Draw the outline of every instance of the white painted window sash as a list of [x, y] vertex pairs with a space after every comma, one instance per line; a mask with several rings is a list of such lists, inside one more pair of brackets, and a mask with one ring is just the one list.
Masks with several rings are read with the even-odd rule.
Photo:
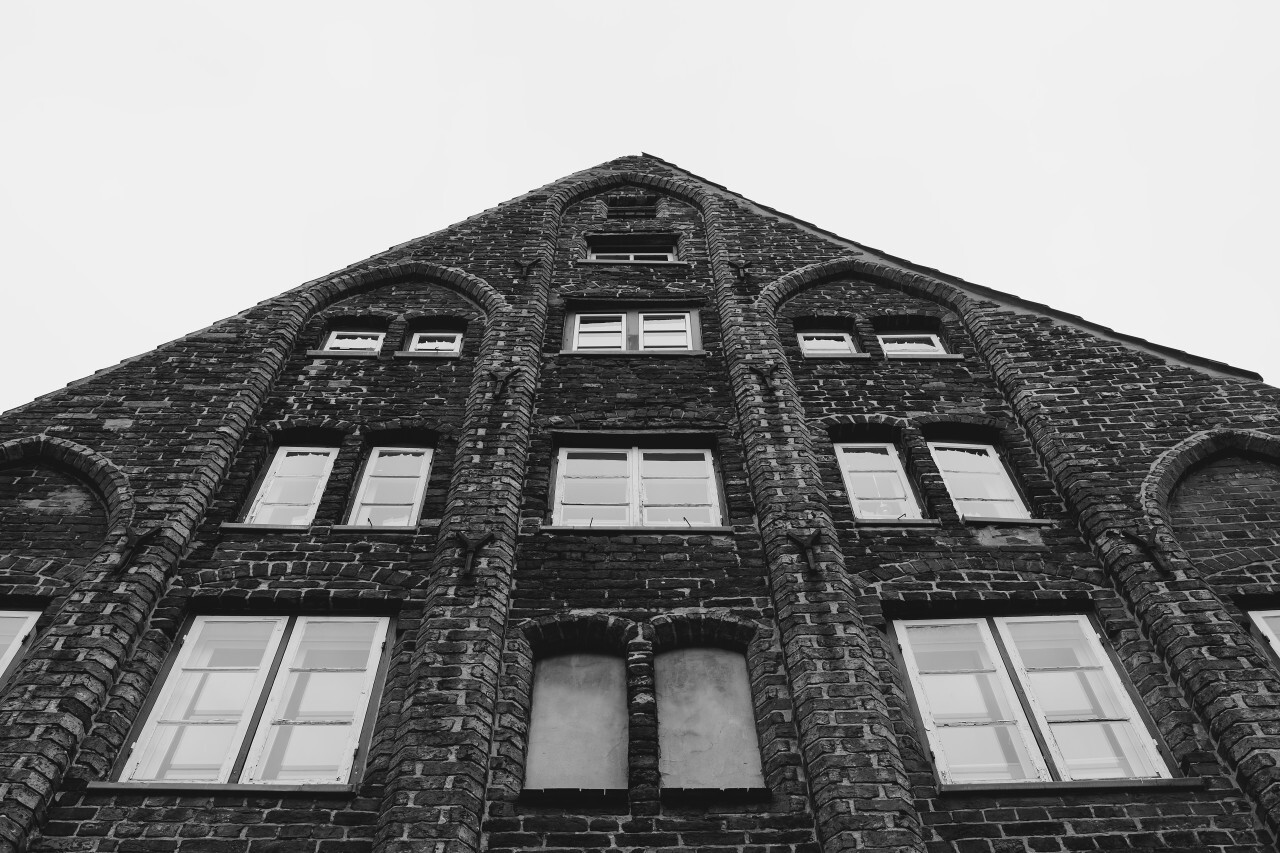
[[[941, 781], [945, 783], [953, 781], [948, 760], [938, 733], [939, 729], [959, 727], [939, 724], [929, 703], [911, 640], [911, 627], [951, 627], [961, 625], [975, 625], [994, 669], [981, 671], [989, 672], [994, 676], [1004, 695], [1006, 704], [1013, 712], [1012, 720], [1002, 721], [1013, 723], [1037, 778], [1028, 781], [1049, 781], [1051, 776], [1026, 715], [986, 620], [981, 618], [968, 619], [916, 620], [902, 620], [895, 622], [896, 634], [906, 662], [908, 678]], [[1020, 783], [1007, 782], [1012, 785]]]
[[[880, 516], [864, 516], [859, 513], [858, 504], [860, 500], [876, 500], [876, 498], [864, 498], [857, 494], [853, 481], [853, 474], [858, 473], [888, 473], [896, 476], [903, 494], [906, 511], [902, 517], [910, 519], [918, 519], [922, 517], [920, 506], [905, 472], [900, 455], [896, 446], [890, 443], [842, 443], [834, 445], [844, 482], [855, 517], [862, 518], [884, 518]], [[855, 470], [845, 462], [849, 455], [845, 450], [855, 448], [876, 448], [886, 450], [885, 467], [878, 471]]]
[[[412, 334], [408, 350], [412, 352], [426, 352], [447, 353], [460, 354], [463, 334], [460, 332], [438, 331], [419, 331]], [[449, 345], [445, 347], [429, 345], [428, 338], [449, 338]]]
[[356, 671], [349, 668], [308, 667], [304, 668], [295, 666], [301, 644], [310, 623], [371, 623], [376, 625], [363, 668], [364, 677], [342, 751], [343, 763], [332, 777], [305, 779], [290, 779], [282, 784], [323, 784], [342, 783], [348, 780], [364, 729], [369, 723], [369, 704], [386, 636], [389, 620], [384, 617], [321, 617], [298, 616], [295, 624], [251, 744], [241, 779], [247, 783], [263, 783], [260, 773], [270, 735], [275, 728], [291, 725], [326, 725], [326, 723], [298, 722], [283, 719], [279, 715], [288, 688], [289, 674], [296, 671], [321, 671], [344, 672]]
[[375, 479], [409, 479], [409, 477], [396, 477], [374, 474], [376, 463], [384, 453], [404, 453], [421, 454], [420, 471], [416, 478], [411, 508], [409, 512], [410, 525], [416, 525], [421, 512], [422, 506], [430, 476], [433, 453], [432, 448], [410, 447], [377, 447], [372, 449], [366, 462], [359, 488], [348, 519], [348, 524], [357, 524], [360, 511], [368, 506], [399, 506], [403, 504], [380, 504], [366, 503], [366, 497]]
[[1264, 611], [1249, 611], [1249, 615], [1270, 647], [1273, 653], [1280, 655], [1280, 637], [1277, 633], [1275, 626], [1271, 624], [1271, 620], [1280, 621], [1280, 610], [1266, 610]]
[[[1099, 665], [1091, 667], [1075, 667], [1098, 671], [1112, 692], [1114, 701], [1123, 713], [1119, 716], [1084, 716], [1077, 719], [1054, 720], [1058, 724], [1077, 722], [1112, 722], [1125, 724], [1133, 730], [1152, 775], [1126, 778], [1169, 778], [1170, 774], [1155, 742], [1147, 728], [1088, 617], [1081, 614], [1066, 615], [1011, 617], [993, 617], [993, 622], [1002, 639], [1011, 671], [1021, 684], [1031, 716], [1049, 753], [1049, 757], [1062, 780], [1072, 781], [1073, 777], [1046, 714], [1038, 700], [1029, 677], [1030, 669], [1025, 665], [1009, 629], [1010, 624], [1031, 623], [1067, 622], [1075, 625]], [[1052, 671], [1063, 671], [1062, 667], [1053, 667]]]
[[[326, 340], [324, 349], [329, 351], [352, 352], [365, 352], [376, 353], [380, 351], [385, 338], [385, 332], [367, 331], [355, 329], [338, 329], [330, 332]], [[357, 336], [361, 338], [369, 338], [374, 339], [366, 346], [341, 346], [343, 336]]]
[[[802, 353], [809, 356], [837, 356], [854, 354], [858, 351], [850, 333], [836, 330], [806, 330], [797, 333], [797, 337]], [[814, 346], [814, 339], [827, 337], [840, 337], [845, 349], [835, 348], [823, 348]]]
[[[617, 313], [611, 312], [591, 313], [575, 313], [574, 318], [573, 349], [577, 350], [622, 351], [627, 350], [628, 333], [627, 314], [621, 312]], [[620, 328], [620, 341], [618, 346], [598, 346], [582, 343], [583, 319], [598, 319], [600, 318], [616, 318]]]
[[[899, 354], [945, 354], [946, 350], [939, 336], [931, 333], [903, 331], [905, 332], [890, 332], [877, 334], [877, 339], [887, 357], [892, 357]], [[902, 348], [890, 342], [891, 339], [904, 337], [917, 338], [927, 338], [930, 349], [910, 349]]]
[[[953, 503], [968, 501], [990, 504], [1000, 504], [1008, 507], [1015, 513], [1009, 518], [1030, 518], [1030, 513], [1001, 457], [992, 445], [954, 442], [929, 442], [928, 444]], [[1005, 497], [997, 498], [964, 493], [955, 475], [970, 473], [999, 479], [1005, 490]], [[949, 469], [936, 451], [949, 449], [968, 451], [981, 450], [986, 460], [986, 470], [970, 472]], [[962, 517], [976, 514], [963, 512], [957, 504], [956, 509]]]
[[[258, 513], [266, 506], [309, 506], [309, 511], [302, 523], [293, 526], [305, 526], [313, 520], [321, 499], [337, 453], [337, 448], [289, 446], [277, 448], [267, 473], [259, 487], [253, 503], [245, 519], [246, 524], [255, 524]], [[309, 504], [296, 504], [281, 502], [267, 502], [266, 498], [274, 481], [282, 476], [279, 472], [290, 453], [301, 453], [325, 457], [323, 468], [320, 474], [308, 478], [317, 480]]]
[[[202, 671], [232, 671], [248, 668], [238, 667], [192, 667], [188, 664], [198, 650], [205, 626], [217, 622], [248, 623], [258, 622], [273, 623], [273, 628], [247, 695], [246, 706], [242, 709], [231, 740], [233, 748], [229, 749], [214, 783], [227, 783], [232, 769], [239, 755], [258, 700], [261, 695], [266, 678], [275, 660], [279, 644], [288, 622], [288, 617], [197, 616], [182, 641], [182, 646], [153, 706], [151, 716], [134, 744], [130, 758], [121, 775], [122, 781], [165, 781], [136, 775], [147, 752], [146, 746], [154, 740], [161, 724], [168, 723], [199, 726], [201, 722], [191, 723], [181, 720], [166, 720], [161, 715], [178, 689], [184, 673]], [[217, 724], [219, 721], [202, 721], [206, 724]]]
[[[690, 313], [686, 311], [639, 312], [638, 319], [638, 341], [640, 350], [676, 351], [693, 349], [693, 341]], [[670, 318], [679, 318], [682, 323], [682, 332], [684, 336], [684, 342], [682, 346], [668, 346], [650, 345], [646, 343], [646, 335], [650, 333], [645, 328], [646, 319], [659, 317]], [[660, 334], [656, 331], [651, 334]]]
[[[685, 526], [694, 527], [715, 525], [721, 518], [713, 464], [708, 450], [653, 448], [633, 448], [635, 456], [634, 482], [639, 484], [636, 504], [639, 523], [644, 526], [666, 526], [675, 522], [659, 521], [648, 524], [646, 510], [651, 507], [708, 507], [710, 520], [706, 523], [694, 523], [685, 518]], [[664, 479], [700, 479], [704, 481], [705, 501], [698, 502], [662, 503], [648, 499], [646, 492], [647, 480], [659, 481]], [[697, 473], [688, 473], [675, 477], [644, 477], [642, 470], [643, 457], [650, 454], [659, 455], [664, 453], [701, 454], [704, 467]]]
[[0, 677], [7, 675], [21, 653], [26, 649], [33, 634], [34, 628], [40, 613], [35, 611], [0, 610], [0, 617], [8, 619], [21, 620], [12, 641], [4, 648], [0, 650]]

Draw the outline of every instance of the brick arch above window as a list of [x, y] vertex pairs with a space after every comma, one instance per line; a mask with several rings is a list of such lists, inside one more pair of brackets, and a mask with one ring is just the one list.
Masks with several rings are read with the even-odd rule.
[[519, 626], [519, 633], [527, 642], [534, 659], [567, 653], [599, 653], [624, 656], [629, 642], [640, 637], [644, 631], [641, 624], [621, 617], [601, 614], [555, 614], [526, 622]]
[[41, 435], [21, 438], [0, 443], [0, 469], [26, 461], [38, 463], [42, 461], [73, 471], [89, 485], [105, 508], [107, 519], [107, 536], [112, 537], [124, 535], [134, 523], [135, 503], [128, 476], [105, 456], [83, 445], [64, 439]]
[[970, 298], [956, 288], [922, 275], [901, 270], [853, 256], [847, 256], [798, 268], [764, 286], [754, 302], [755, 309], [767, 315], [775, 315], [782, 305], [799, 293], [809, 288], [852, 274], [870, 279], [873, 283], [892, 287], [914, 296], [929, 300], [959, 314], [968, 303]]

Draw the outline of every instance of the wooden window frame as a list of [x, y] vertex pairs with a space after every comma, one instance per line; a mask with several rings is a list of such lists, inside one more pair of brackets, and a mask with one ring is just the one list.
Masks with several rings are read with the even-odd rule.
[[[436, 330], [424, 329], [410, 333], [405, 352], [438, 354], [439, 355], [461, 355], [464, 333], [453, 330]], [[421, 349], [417, 348], [421, 336], [451, 336], [453, 340], [451, 349]]]
[[[901, 356], [913, 356], [917, 357], [935, 355], [944, 355], [949, 353], [940, 335], [936, 333], [923, 331], [896, 330], [876, 333], [877, 341], [886, 358], [893, 358]], [[934, 349], [921, 351], [893, 351], [886, 343], [886, 339], [895, 337], [912, 337], [929, 338]]]
[[[811, 329], [803, 329], [796, 332], [797, 340], [802, 354], [808, 357], [819, 357], [838, 358], [861, 354], [851, 334], [846, 330], [813, 328]], [[806, 336], [840, 336], [848, 347], [848, 351], [820, 350], [810, 349], [807, 344]]]
[[[942, 478], [950, 500], [961, 518], [999, 518], [1011, 521], [1032, 519], [1030, 507], [1003, 455], [995, 445], [983, 443], [943, 441], [928, 441], [927, 444], [932, 458]], [[992, 499], [969, 497], [958, 493], [953, 480], [948, 476], [951, 472], [944, 468], [936, 453], [937, 449], [983, 450], [988, 458], [993, 459], [1003, 475], [1013, 501], [999, 501]], [[1006, 516], [966, 515], [960, 508], [957, 501], [986, 501], [993, 503], [1015, 503], [1022, 515]]]
[[369, 487], [375, 460], [383, 453], [423, 453], [425, 457], [425, 471], [416, 480], [413, 501], [413, 508], [410, 513], [411, 522], [407, 525], [359, 525], [373, 529], [385, 527], [416, 526], [421, 514], [434, 460], [434, 449], [429, 447], [377, 446], [369, 449], [360, 475], [359, 484], [347, 518], [347, 525], [358, 525], [357, 517], [364, 504], [364, 498]]
[[895, 444], [882, 442], [840, 442], [833, 445], [851, 509], [855, 518], [859, 520], [893, 521], [898, 519], [879, 516], [859, 516], [857, 505], [859, 500], [874, 500], [874, 498], [861, 498], [857, 496], [851, 478], [852, 473], [843, 462], [845, 448], [878, 448], [887, 450], [887, 458], [891, 464], [885, 471], [896, 474], [903, 490], [905, 500], [911, 504], [906, 514], [897, 518], [914, 519], [923, 519], [923, 513], [920, 500], [911, 480], [907, 475], [900, 452]]
[[[338, 447], [308, 446], [281, 446], [276, 449], [268, 466], [258, 483], [253, 500], [245, 514], [243, 523], [252, 526], [305, 528], [313, 523], [327, 486], [338, 451]], [[285, 525], [274, 522], [259, 522], [254, 520], [264, 502], [269, 486], [278, 475], [277, 470], [290, 451], [314, 453], [323, 451], [328, 457], [311, 505], [309, 515], [304, 523]]]
[[[321, 351], [330, 352], [378, 354], [382, 349], [385, 342], [386, 332], [381, 331], [346, 328], [331, 329], [327, 334]], [[376, 338], [374, 345], [368, 348], [358, 347], [334, 347], [335, 338], [341, 335], [357, 335]]]
[[35, 637], [35, 627], [41, 613], [40, 611], [18, 610], [0, 610], [0, 616], [24, 618], [24, 623], [8, 646], [0, 650], [0, 684], [7, 680], [17, 666], [20, 658], [30, 647]]

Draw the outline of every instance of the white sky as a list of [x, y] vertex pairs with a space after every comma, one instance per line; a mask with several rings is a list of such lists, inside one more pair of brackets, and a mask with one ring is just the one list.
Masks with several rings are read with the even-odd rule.
[[0, 118], [1, 410], [230, 315], [275, 294], [598, 162], [645, 150], [758, 201], [887, 252], [1162, 343], [1248, 368], [1280, 383], [1275, 328], [1279, 303], [1268, 253], [1280, 231], [1280, 2], [868, 3], [636, 2], [62, 2], [6, 0], [0, 6]]

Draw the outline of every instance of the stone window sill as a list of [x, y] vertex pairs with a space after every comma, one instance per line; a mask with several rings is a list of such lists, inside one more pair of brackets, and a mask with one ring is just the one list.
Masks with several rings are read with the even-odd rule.
[[757, 802], [768, 801], [773, 797], [769, 788], [677, 788], [663, 787], [660, 792], [661, 802], [668, 804], [694, 804], [710, 802]]
[[1147, 790], [1151, 789], [1182, 790], [1196, 790], [1207, 786], [1207, 780], [1202, 777], [1186, 777], [1182, 778], [1122, 779], [1035, 782], [1019, 783], [1000, 782], [994, 783], [953, 783], [941, 784], [938, 789], [940, 794], [955, 794], [997, 792], [1002, 795], [1040, 795], [1077, 790]]
[[688, 350], [612, 350], [606, 351], [584, 350], [561, 350], [557, 355], [572, 356], [605, 357], [702, 357], [709, 355], [707, 351], [700, 349], [692, 349]]
[[460, 358], [461, 354], [457, 352], [451, 352], [447, 353], [441, 352], [396, 351], [391, 355], [396, 359], [456, 359]]
[[622, 266], [657, 266], [680, 267], [692, 267], [691, 263], [687, 261], [622, 261], [591, 259], [578, 259], [573, 262], [577, 265], [599, 265]]
[[926, 519], [855, 519], [855, 525], [860, 528], [934, 528], [941, 527], [942, 522], [938, 519]]
[[610, 527], [598, 526], [592, 527], [578, 526], [546, 525], [540, 528], [541, 532], [560, 534], [570, 533], [574, 534], [595, 535], [629, 534], [636, 535], [654, 534], [669, 535], [687, 535], [691, 536], [711, 534], [734, 534], [734, 527], [724, 526], [675, 527], [639, 526], [616, 526]]
[[901, 354], [886, 355], [885, 359], [890, 361], [905, 360], [960, 361], [964, 360], [963, 354], [947, 353], [899, 353]]
[[628, 789], [527, 788], [526, 788], [520, 792], [519, 802], [536, 805], [558, 805], [578, 807], [627, 806]]
[[224, 522], [220, 526], [221, 530], [233, 532], [280, 533], [294, 532], [321, 535], [330, 531], [339, 532], [360, 532], [366, 534], [379, 534], [416, 533], [423, 529], [423, 525], [411, 526], [379, 526], [312, 524], [308, 525], [271, 525]]
[[303, 796], [313, 795], [355, 797], [357, 793], [356, 786], [348, 784], [323, 784], [301, 785], [193, 783], [163, 782], [121, 782], [91, 781], [85, 786], [88, 790], [100, 792], [145, 793], [149, 794], [170, 793], [199, 795], [204, 796], [230, 794], [240, 794], [256, 796], [275, 794], [283, 794]]
[[855, 353], [827, 354], [802, 354], [806, 360], [871, 360], [872, 356], [869, 353], [861, 352]]
[[340, 358], [362, 358], [377, 359], [381, 352], [369, 351], [347, 350], [307, 350], [305, 354], [311, 357]]
[[1055, 523], [1052, 519], [1026, 518], [983, 517], [973, 516], [966, 516], [961, 519], [966, 525], [1014, 526], [1029, 526], [1042, 527], [1051, 526]]

